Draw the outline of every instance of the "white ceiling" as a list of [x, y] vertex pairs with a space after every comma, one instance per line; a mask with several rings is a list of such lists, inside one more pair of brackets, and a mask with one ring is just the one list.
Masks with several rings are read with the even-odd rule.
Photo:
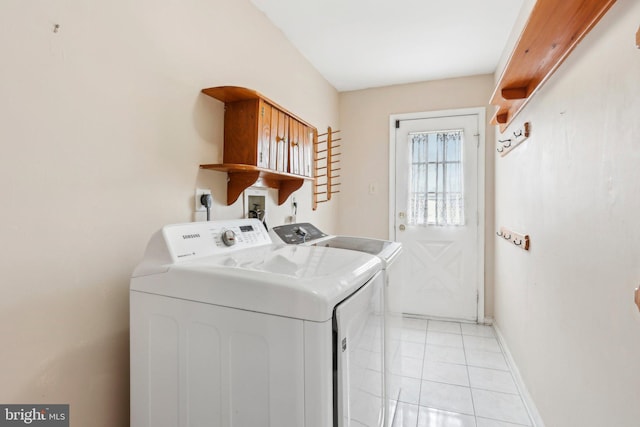
[[524, 0], [251, 0], [285, 35], [327, 80], [339, 91], [344, 91], [406, 83], [490, 73], [494, 72]]

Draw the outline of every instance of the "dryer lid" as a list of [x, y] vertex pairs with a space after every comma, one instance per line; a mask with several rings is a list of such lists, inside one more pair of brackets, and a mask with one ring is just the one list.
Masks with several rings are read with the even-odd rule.
[[317, 240], [311, 245], [353, 250], [375, 255], [381, 258], [385, 265], [392, 263], [401, 251], [402, 247], [401, 243], [392, 241], [368, 238], [349, 236], [343, 236], [339, 235]]

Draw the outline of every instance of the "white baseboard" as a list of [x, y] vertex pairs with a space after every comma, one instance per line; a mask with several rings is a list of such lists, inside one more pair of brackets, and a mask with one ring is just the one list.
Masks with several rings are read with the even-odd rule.
[[497, 324], [491, 319], [497, 338], [505, 356], [508, 365], [513, 375], [516, 385], [519, 390], [524, 403], [531, 419], [533, 423], [533, 427], [546, 427], [529, 392], [521, 376], [518, 368], [515, 362], [500, 330]]

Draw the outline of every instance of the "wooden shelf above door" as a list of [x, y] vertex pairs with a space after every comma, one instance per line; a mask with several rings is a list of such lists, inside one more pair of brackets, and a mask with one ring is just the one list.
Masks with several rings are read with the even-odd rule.
[[499, 80], [491, 99], [491, 104], [499, 106], [491, 122], [499, 126], [502, 133], [536, 92], [549, 78], [584, 37], [597, 23], [615, 2], [615, 0], [537, 0], [523, 31]]

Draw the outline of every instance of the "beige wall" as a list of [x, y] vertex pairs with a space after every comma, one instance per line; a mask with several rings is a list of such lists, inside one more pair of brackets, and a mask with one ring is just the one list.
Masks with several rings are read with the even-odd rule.
[[[340, 121], [342, 125], [342, 159], [339, 232], [343, 234], [360, 235], [387, 239], [389, 232], [389, 125], [390, 115], [395, 114], [432, 111], [472, 107], [486, 107], [493, 89], [493, 75], [477, 76], [346, 92], [340, 94]], [[494, 160], [492, 143], [487, 145], [485, 186], [486, 190], [486, 208], [485, 315], [491, 317], [493, 310], [493, 232], [493, 166]], [[493, 141], [493, 127], [487, 124], [486, 141]], [[372, 183], [377, 191], [372, 195], [369, 190]], [[490, 109], [487, 113], [487, 121], [491, 116]]]
[[[241, 216], [241, 203], [228, 207], [219, 204], [225, 197], [225, 174], [197, 169], [199, 164], [221, 162], [223, 104], [199, 93], [201, 88], [219, 85], [239, 85], [256, 89], [319, 128], [338, 125], [338, 94], [247, 0], [125, 1], [37, 1], [4, 0], [0, 17], [0, 96], [0, 194], [2, 198], [0, 210], [0, 403], [70, 403], [72, 426], [128, 426], [128, 279], [152, 232], [166, 223], [191, 221], [195, 187], [213, 188], [215, 196], [214, 218], [232, 218]], [[312, 214], [309, 184], [296, 193], [299, 206], [298, 219], [313, 221], [333, 232], [336, 204], [327, 203]], [[281, 223], [290, 212], [290, 204], [274, 209], [275, 194], [271, 190], [270, 223]]]
[[531, 234], [531, 249], [528, 253], [499, 242], [495, 246], [495, 318], [547, 427], [634, 427], [640, 423], [640, 370], [635, 368], [640, 360], [640, 314], [632, 302], [633, 290], [640, 282], [640, 114], [640, 51], [634, 46], [640, 12], [640, 3], [635, 0], [619, 0], [516, 119], [513, 129], [530, 120], [532, 127], [532, 136], [507, 156], [496, 160], [496, 226], [504, 225]]

